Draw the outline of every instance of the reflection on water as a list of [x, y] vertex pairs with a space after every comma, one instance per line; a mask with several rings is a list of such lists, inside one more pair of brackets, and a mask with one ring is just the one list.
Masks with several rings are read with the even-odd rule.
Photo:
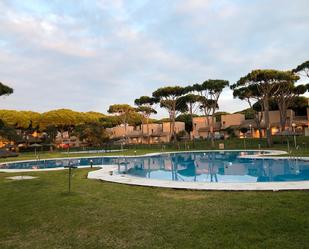
[[309, 180], [309, 162], [291, 160], [249, 159], [238, 158], [240, 153], [231, 152], [221, 153], [215, 152], [213, 153], [196, 153], [174, 154], [154, 157], [150, 158], [136, 159], [128, 164], [127, 169], [127, 173], [136, 176], [157, 179], [192, 182], [257, 182], [280, 181], [294, 181]]
[[8, 169], [51, 168], [68, 166], [69, 162], [76, 166], [89, 166], [91, 159], [94, 165], [119, 165], [119, 171], [139, 177], [177, 181], [210, 182], [257, 182], [280, 181], [294, 181], [309, 180], [309, 162], [297, 160], [246, 159], [238, 157], [241, 155], [252, 154], [255, 152], [209, 152], [205, 153], [176, 153], [147, 157], [117, 158], [110, 157], [94, 158], [52, 160], [43, 160], [19, 163], [3, 164], [0, 167]]

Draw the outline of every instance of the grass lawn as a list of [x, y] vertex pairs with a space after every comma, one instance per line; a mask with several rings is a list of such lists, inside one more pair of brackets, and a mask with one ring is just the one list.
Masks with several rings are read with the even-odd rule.
[[74, 170], [73, 183], [73, 193], [67, 194], [67, 171], [41, 172], [23, 173], [29, 175], [38, 176], [38, 179], [19, 181], [5, 180], [6, 176], [18, 175], [0, 173], [0, 248], [41, 248], [77, 248], [221, 248], [281, 248], [308, 248], [309, 240], [309, 217], [307, 213], [309, 209], [309, 192], [296, 191], [284, 192], [231, 192], [189, 191], [131, 186], [109, 183], [86, 179], [88, 169]]
[[[67, 171], [31, 172], [16, 174], [0, 173], [0, 248], [78, 248], [221, 248], [308, 248], [309, 240], [309, 216], [305, 214], [309, 209], [309, 193], [304, 191], [270, 192], [243, 192], [189, 191], [131, 186], [88, 180], [86, 176], [89, 169], [74, 170], [73, 185], [73, 193], [67, 193]], [[63, 154], [59, 152], [40, 152], [40, 158], [72, 157], [114, 155], [138, 155], [161, 151], [160, 146], [135, 146], [123, 152], [86, 154]], [[188, 148], [183, 144], [164, 147], [164, 151], [203, 149], [211, 149], [208, 142], [200, 142]], [[244, 149], [243, 139], [225, 141], [225, 149]], [[20, 174], [38, 176], [37, 180], [13, 181], [5, 179], [6, 176], [12, 176]], [[302, 145], [299, 150], [292, 150], [290, 154], [309, 155], [306, 138], [300, 138]], [[36, 159], [34, 153], [22, 153], [19, 157], [3, 159], [0, 162], [16, 160]], [[246, 149], [258, 149], [257, 140], [246, 140]], [[286, 150], [286, 145], [276, 144], [273, 149]], [[266, 148], [262, 143], [261, 148]]]
[[[72, 154], [62, 153], [58, 151], [52, 152], [39, 152], [38, 154], [40, 157], [40, 159], [62, 158], [71, 157], [83, 157], [100, 156], [104, 156], [125, 155], [141, 155], [160, 151], [162, 150], [154, 149], [130, 149], [120, 152], [97, 153], [84, 153]], [[26, 153], [22, 153], [17, 157], [12, 157], [4, 158], [0, 159], [0, 163], [3, 162], [15, 161], [26, 160], [34, 160], [38, 157], [32, 152], [28, 152]]]

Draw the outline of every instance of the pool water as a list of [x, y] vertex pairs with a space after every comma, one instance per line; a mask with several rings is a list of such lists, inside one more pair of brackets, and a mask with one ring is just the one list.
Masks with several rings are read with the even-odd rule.
[[224, 151], [226, 152], [193, 152], [164, 154], [152, 156], [134, 157], [109, 157], [69, 159], [46, 160], [23, 162], [9, 163], [0, 165], [0, 169], [35, 169], [63, 167], [72, 164], [76, 166], [89, 166], [91, 159], [94, 165], [118, 165], [118, 169], [119, 173], [125, 173], [133, 176], [153, 179], [192, 182], [268, 182], [291, 181], [298, 181], [309, 180], [309, 161], [280, 159], [279, 160], [271, 159], [255, 159], [241, 158], [241, 156], [259, 153], [259, 152]]
[[135, 176], [153, 179], [157, 179], [190, 182], [272, 182], [285, 181], [298, 181], [309, 180], [309, 161], [293, 160], [288, 160], [282, 159], [278, 160], [270, 159], [250, 159], [240, 158], [239, 156], [249, 154], [246, 152], [234, 152], [214, 153], [186, 153], [165, 155], [137, 160], [136, 159], [134, 167], [128, 167], [128, 174]]

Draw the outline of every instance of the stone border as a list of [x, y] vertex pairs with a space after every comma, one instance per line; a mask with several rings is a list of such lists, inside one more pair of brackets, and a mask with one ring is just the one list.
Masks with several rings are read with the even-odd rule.
[[[133, 158], [161, 155], [174, 153], [173, 154], [179, 153], [198, 152], [196, 153], [202, 152], [206, 152], [204, 153], [211, 152], [238, 152], [236, 151], [243, 152], [267, 152], [267, 155], [273, 156], [278, 155], [283, 155], [288, 153], [286, 151], [276, 150], [260, 150], [256, 149], [256, 150], [252, 149], [248, 149], [244, 150], [240, 149], [231, 149], [229, 150], [202, 150], [172, 151], [160, 152], [150, 153], [142, 155], [108, 155], [92, 156], [72, 157], [49, 158], [44, 159], [40, 159], [40, 162], [41, 161], [64, 160], [69, 159], [75, 160], [88, 158], [103, 158], [101, 157], [112, 158], [117, 157], [122, 158], [126, 157], [130, 158], [135, 157]], [[13, 163], [18, 163], [27, 162], [38, 161], [34, 159], [30, 159], [32, 160], [26, 160], [12, 161], [4, 162], [0, 163], [0, 165], [3, 165]], [[251, 155], [253, 156], [257, 156], [266, 155], [264, 154], [260, 154], [256, 155]]]
[[[170, 154], [186, 153], [191, 152], [201, 153], [202, 152], [208, 153], [209, 152], [227, 152], [246, 151], [251, 152], [249, 151], [260, 152], [268, 153], [266, 154], [249, 155], [243, 156], [239, 156], [243, 158], [270, 159], [292, 159], [289, 157], [272, 157], [274, 156], [283, 155], [288, 153], [286, 151], [274, 150], [195, 150], [193, 151], [178, 151], [164, 152], [150, 153], [143, 155], [132, 155], [124, 156], [126, 155], [112, 156], [113, 155], [105, 156], [94, 156], [72, 157], [53, 158], [43, 159], [39, 160], [41, 161], [64, 160], [76, 160], [88, 158], [103, 158], [101, 157], [109, 158], [113, 158], [117, 157], [122, 158], [136, 158], [154, 156]], [[12, 161], [0, 163], [0, 172], [6, 173], [29, 172], [52, 171], [57, 170], [61, 170], [66, 169], [63, 167], [50, 168], [34, 169], [9, 169], [1, 168], [1, 165], [4, 165], [14, 163], [34, 162], [38, 160], [23, 160], [19, 161]], [[309, 160], [309, 157], [302, 157], [297, 159], [305, 160]], [[77, 168], [86, 168], [90, 166], [80, 166]], [[99, 165], [94, 165], [94, 167], [102, 167]]]
[[[285, 182], [268, 182], [246, 183], [213, 183], [191, 182], [180, 182], [163, 180], [151, 179], [136, 177], [124, 174], [117, 174], [118, 166], [116, 165], [102, 165], [100, 166], [96, 165], [93, 167], [101, 167], [101, 169], [89, 172], [87, 177], [90, 179], [95, 179], [110, 182], [130, 185], [165, 188], [199, 190], [214, 190], [237, 191], [270, 191], [293, 190], [309, 190], [309, 181]], [[250, 151], [257, 151], [264, 152], [263, 154], [240, 156], [241, 158], [260, 159], [270, 159], [279, 160], [296, 158], [298, 160], [309, 160], [309, 157], [274, 157], [280, 155], [287, 154], [287, 151], [273, 150], [198, 150], [194, 151], [183, 151], [151, 153], [143, 155], [131, 156], [103, 156], [104, 157], [114, 157], [125, 158], [155, 156], [159, 155], [180, 153], [197, 152], [217, 152]], [[0, 172], [12, 173], [23, 172], [35, 172], [46, 171], [63, 170], [66, 168], [60, 167], [56, 168], [36, 169], [0, 169]], [[101, 158], [102, 156], [92, 156], [88, 157], [74, 157], [58, 158], [42, 159], [47, 161], [52, 160], [76, 160], [84, 158]], [[24, 161], [17, 161], [2, 163], [0, 165], [12, 163], [35, 161], [36, 160], [26, 160]], [[89, 168], [89, 166], [80, 166], [77, 168]]]
[[[33, 169], [1, 169], [0, 167], [0, 173], [12, 173], [29, 172], [38, 172], [51, 171], [64, 170], [68, 168], [61, 167], [57, 167], [55, 168], [49, 168]], [[77, 167], [81, 169], [84, 168], [89, 168], [90, 166], [90, 165], [88, 166], [79, 166]], [[95, 165], [94, 168], [101, 167], [103, 166], [101, 165]]]
[[[118, 174], [116, 171], [118, 170], [118, 166], [112, 165], [105, 165], [102, 169], [88, 173], [88, 179], [95, 179], [110, 182], [131, 185], [153, 187], [192, 190], [206, 190], [229, 191], [273, 191], [296, 190], [309, 190], [309, 181], [273, 182], [240, 183], [213, 183], [191, 182], [182, 182], [152, 179], [137, 177], [125, 174]], [[279, 155], [288, 154], [284, 151], [274, 150], [245, 150], [248, 151], [255, 151], [268, 152], [265, 154], [240, 156], [241, 158], [256, 159], [262, 160], [263, 159], [271, 159], [276, 160], [291, 159], [291, 157], [274, 157]], [[194, 152], [223, 152], [223, 150], [202, 150], [204, 151], [191, 151]], [[159, 153], [147, 154], [146, 156], [174, 153], [184, 153], [182, 152], [168, 152], [166, 153]], [[309, 160], [309, 157], [297, 157], [298, 160]], [[242, 151], [240, 150], [224, 150], [224, 151]]]
[[156, 187], [177, 189], [194, 190], [205, 190], [246, 191], [271, 191], [294, 190], [309, 190], [309, 181], [287, 182], [268, 182], [246, 183], [213, 183], [191, 182], [182, 182], [162, 180], [135, 177], [130, 175], [116, 173], [118, 166], [112, 165], [105, 165], [102, 169], [94, 171], [88, 173], [88, 179], [93, 179], [100, 180], [108, 182], [139, 186]]

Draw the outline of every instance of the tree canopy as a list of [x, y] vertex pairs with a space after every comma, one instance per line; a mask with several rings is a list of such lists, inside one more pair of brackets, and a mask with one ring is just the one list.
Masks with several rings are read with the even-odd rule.
[[296, 74], [291, 71], [282, 71], [270, 69], [265, 70], [254, 70], [247, 74], [246, 76], [242, 77], [234, 84], [230, 88], [234, 90], [234, 96], [236, 96], [244, 99], [245, 98], [249, 101], [250, 97], [254, 97], [262, 104], [261, 106], [263, 110], [265, 118], [266, 131], [267, 141], [268, 146], [271, 146], [271, 136], [269, 116], [269, 107], [270, 99], [274, 96], [278, 95], [283, 88], [295, 83], [299, 78]]
[[256, 116], [255, 117], [256, 113], [252, 108], [248, 108], [246, 109], [245, 109], [241, 111], [235, 112], [238, 113], [243, 114], [245, 115], [245, 119], [254, 119]]
[[157, 111], [150, 107], [146, 106], [138, 106], [140, 107], [136, 108], [136, 110], [138, 113], [142, 113], [140, 114], [147, 116], [145, 115], [156, 114], [157, 112]]
[[54, 110], [43, 113], [42, 114], [37, 112], [29, 111], [4, 110], [0, 110], [0, 118], [5, 124], [16, 128], [38, 130], [44, 131], [48, 126], [63, 127], [61, 128], [87, 123], [92, 123], [96, 122], [99, 123], [101, 118], [105, 117], [105, 115], [101, 113], [95, 112], [78, 112], [67, 109], [57, 109], [59, 110]]
[[200, 104], [201, 102], [200, 109], [204, 111], [206, 126], [210, 126], [210, 133], [211, 137], [212, 147], [214, 147], [214, 130], [215, 116], [214, 116], [216, 109], [218, 109], [219, 108], [218, 103], [219, 98], [222, 92], [225, 87], [229, 86], [229, 81], [218, 79], [210, 79], [205, 81], [201, 84], [194, 84], [189, 90], [197, 92], [200, 96]]
[[10, 87], [0, 82], [0, 96], [7, 95], [9, 95], [13, 93], [14, 92], [13, 88]]
[[41, 114], [40, 123], [39, 125], [41, 130], [45, 130], [47, 126], [53, 125], [61, 129], [67, 129], [67, 128], [85, 123], [85, 116], [81, 113], [77, 112], [67, 109], [57, 109], [59, 110], [54, 110], [46, 112]]
[[29, 128], [31, 121], [31, 119], [29, 115], [27, 115], [27, 112], [12, 110], [0, 110], [0, 118], [6, 125], [11, 126], [16, 128], [20, 128], [25, 129]]
[[134, 112], [135, 111], [134, 107], [131, 106], [127, 104], [113, 104], [115, 105], [111, 105], [108, 110], [108, 113], [122, 115], [122, 114], [126, 114], [130, 112]]
[[138, 107], [134, 110], [138, 113], [141, 114], [144, 119], [146, 119], [147, 124], [148, 124], [151, 114], [157, 114], [157, 112], [152, 106], [159, 101], [158, 100], [158, 99], [152, 97], [146, 96], [141, 96], [141, 97], [137, 99], [136, 98], [134, 102]]
[[107, 133], [103, 126], [99, 125], [97, 124], [99, 123], [89, 123], [87, 124], [83, 124], [76, 126], [74, 130], [74, 134], [78, 136], [81, 140], [86, 141], [88, 145], [95, 146], [101, 146], [106, 142], [107, 142], [109, 138]]
[[20, 140], [20, 136], [19, 136], [14, 128], [5, 124], [1, 119], [0, 121], [0, 134], [1, 138], [2, 138], [8, 141], [12, 141], [16, 142], [16, 141]]
[[136, 103], [134, 104], [138, 106], [147, 105], [152, 105], [158, 102], [159, 100], [153, 97], [146, 96], [142, 96], [139, 98], [135, 99], [134, 103]]
[[160, 88], [153, 92], [152, 96], [160, 102], [160, 107], [167, 109], [171, 122], [171, 128], [170, 126], [171, 134], [171, 138], [172, 140], [176, 140], [175, 127], [175, 120], [178, 111], [185, 111], [186, 105], [181, 101], [179, 101], [180, 97], [186, 92], [184, 87], [176, 86], [166, 86], [168, 87], [164, 87]]
[[[305, 116], [306, 114], [306, 109], [308, 105], [308, 98], [303, 96], [296, 96], [292, 101], [289, 107], [291, 109], [295, 112], [295, 115], [300, 116]], [[272, 98], [269, 103], [269, 110], [272, 111], [279, 110], [278, 104], [277, 100]], [[254, 105], [253, 103], [253, 109], [256, 111], [260, 112], [261, 110], [261, 106], [257, 101]], [[248, 108], [249, 112], [251, 112], [252, 109]]]
[[185, 130], [189, 133], [191, 132], [193, 128], [192, 117], [193, 115], [193, 117], [197, 117], [198, 115], [193, 114], [192, 116], [188, 113], [183, 113], [179, 115], [178, 115], [175, 120], [180, 122], [184, 122], [185, 124]]
[[299, 65], [294, 69], [292, 71], [296, 73], [301, 73], [303, 72], [309, 79], [309, 60], [307, 61], [306, 61]]
[[166, 98], [171, 99], [175, 99], [179, 97], [185, 93], [185, 88], [178, 86], [166, 86], [168, 87], [164, 87], [160, 88], [153, 92], [153, 94], [152, 94], [155, 99], [160, 100]]
[[140, 124], [142, 119], [142, 116], [136, 112], [136, 108], [133, 107], [127, 104], [113, 104], [115, 105], [111, 105], [108, 110], [108, 113], [115, 114], [120, 119], [122, 124]]

